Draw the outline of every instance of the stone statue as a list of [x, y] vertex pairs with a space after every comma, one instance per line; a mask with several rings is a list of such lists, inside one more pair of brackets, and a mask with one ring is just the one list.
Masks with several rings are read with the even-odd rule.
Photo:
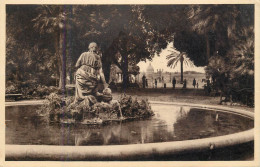
[[[75, 98], [71, 98], [69, 97], [62, 99], [55, 93], [51, 94], [47, 99], [48, 102], [37, 112], [42, 113], [46, 113], [48, 116], [50, 121], [63, 123], [68, 124], [75, 123], [79, 123], [88, 125], [93, 124], [101, 124], [105, 122], [115, 121], [127, 119], [127, 117], [136, 118], [145, 118], [154, 115], [148, 102], [143, 100], [140, 103], [136, 100], [132, 100], [131, 96], [129, 97], [125, 95], [118, 100], [112, 100], [112, 92], [105, 80], [104, 74], [102, 68], [101, 55], [98, 51], [97, 44], [93, 42], [89, 44], [89, 52], [83, 52], [77, 61], [76, 66], [77, 70], [75, 76], [76, 83], [75, 86]], [[104, 85], [103, 91], [98, 90], [98, 84], [101, 83]], [[64, 109], [63, 104], [67, 104]], [[138, 110], [135, 110], [137, 106]], [[123, 111], [125, 112], [123, 115]]]
[[[102, 69], [101, 54], [98, 53], [98, 48], [97, 43], [93, 42], [89, 44], [89, 51], [87, 52], [82, 53], [78, 60], [77, 61], [76, 66], [77, 70], [75, 76], [76, 83], [75, 86], [75, 97], [74, 104], [78, 104], [84, 101], [85, 105], [91, 105], [97, 103], [97, 101], [102, 99], [104, 95], [104, 100], [107, 101], [112, 100], [112, 96], [111, 91], [107, 86], [108, 86], [105, 80], [104, 74]], [[104, 94], [98, 92], [98, 83], [101, 81], [104, 86]]]

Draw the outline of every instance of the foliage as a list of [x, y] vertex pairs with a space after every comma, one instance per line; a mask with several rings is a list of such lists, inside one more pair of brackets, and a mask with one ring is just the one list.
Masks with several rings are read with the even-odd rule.
[[[51, 85], [51, 77], [53, 73], [53, 69], [51, 64], [55, 64], [52, 58], [52, 52], [53, 48], [49, 35], [38, 35], [36, 31], [35, 32], [33, 28], [33, 24], [31, 21], [37, 14], [35, 10], [35, 6], [18, 6], [14, 5], [8, 6], [7, 4], [7, 18], [6, 25], [7, 29], [6, 48], [6, 83], [17, 84], [19, 85], [19, 89], [31, 81], [36, 81], [40, 84], [47, 85]], [[50, 79], [46, 80], [43, 80], [44, 77]], [[30, 83], [33, 84], [33, 82]]]
[[193, 62], [191, 61], [190, 60], [190, 59], [186, 57], [186, 53], [184, 52], [181, 53], [176, 50], [176, 49], [172, 47], [170, 51], [171, 51], [171, 54], [167, 55], [166, 59], [167, 58], [168, 59], [167, 66], [173, 68], [175, 68], [178, 63], [180, 62], [181, 74], [181, 82], [183, 82], [183, 63], [187, 66], [194, 66]]
[[20, 93], [19, 89], [17, 84], [10, 84], [10, 81], [9, 84], [7, 83], [8, 86], [6, 86], [5, 93], [8, 94], [13, 94]]
[[[206, 70], [207, 75], [213, 79], [216, 89], [220, 89], [224, 94], [228, 94], [230, 89], [234, 97], [245, 103], [252, 105], [254, 101], [254, 79], [254, 22], [253, 5], [194, 5], [196, 6], [191, 6], [189, 16], [191, 20], [193, 30], [202, 35], [204, 35], [207, 47], [207, 56], [208, 64], [205, 70]], [[246, 98], [243, 94], [248, 94]], [[247, 90], [247, 93], [244, 91]]]
[[[102, 57], [103, 69], [108, 83], [110, 76], [111, 64], [114, 64], [120, 68], [123, 74], [123, 87], [128, 87], [128, 76], [132, 66], [136, 74], [138, 70], [135, 66], [139, 61], [144, 61], [147, 59], [152, 59], [155, 54], [159, 54], [166, 47], [168, 43], [174, 41], [174, 45], [181, 53], [185, 52], [190, 59], [195, 65], [202, 66], [208, 65], [207, 71], [207, 75], [212, 77], [217, 76], [222, 76], [224, 71], [230, 76], [232, 80], [239, 82], [239, 88], [248, 87], [253, 88], [254, 72], [254, 5], [231, 5], [7, 5], [6, 10], [6, 85], [13, 85], [6, 88], [6, 92], [34, 92], [38, 92], [31, 88], [30, 84], [36, 83], [42, 86], [54, 86], [56, 80], [59, 80], [59, 85], [64, 87], [66, 82], [66, 76], [69, 75], [72, 81], [75, 70], [74, 64], [82, 52], [86, 51], [89, 43], [93, 41], [97, 42], [103, 55]], [[177, 62], [175, 57], [171, 59], [173, 65]], [[43, 93], [44, 89], [40, 87], [42, 96], [48, 95]], [[213, 64], [218, 61], [224, 61], [218, 65]], [[223, 71], [217, 71], [221, 68]], [[49, 82], [51, 77], [53, 81]]]
[[147, 118], [152, 116], [153, 115], [153, 111], [152, 111], [149, 103], [147, 99], [145, 100], [140, 101], [142, 102], [137, 101], [137, 99], [133, 100], [134, 99], [130, 96], [122, 95], [119, 101], [121, 108], [123, 116], [127, 118], [128, 117], [134, 117]]
[[37, 6], [36, 10], [39, 14], [31, 21], [35, 24], [33, 26], [39, 33], [40, 34], [49, 34], [53, 37], [55, 51], [54, 55], [58, 65], [56, 67], [59, 72], [60, 79], [59, 82], [59, 88], [61, 88], [65, 90], [66, 80], [66, 59], [67, 55], [66, 50], [67, 52], [66, 36], [67, 32], [72, 26], [74, 20], [69, 17], [68, 16], [70, 12], [69, 7], [65, 6], [57, 5], [42, 5], [38, 7]]
[[231, 90], [234, 100], [237, 100], [249, 105], [254, 106], [254, 92], [253, 94], [254, 88], [254, 40], [253, 29], [254, 28], [250, 27], [240, 32], [236, 39], [235, 43], [232, 48], [228, 52], [227, 57], [224, 57], [217, 54], [209, 59], [209, 64], [206, 68], [206, 71], [209, 76], [211, 76], [216, 84], [217, 88], [221, 89], [222, 92], [226, 93], [226, 90]]
[[61, 99], [57, 94], [53, 93], [49, 95], [44, 103], [38, 111], [37, 109], [38, 114], [50, 117], [51, 122], [54, 119], [58, 119], [54, 117], [57, 116], [60, 112], [60, 111], [62, 104], [61, 105], [62, 101]]
[[[104, 56], [102, 58], [106, 80], [109, 81], [110, 65], [114, 63], [123, 71], [124, 79], [124, 83], [128, 81], [128, 65], [134, 66], [140, 61], [152, 58], [155, 52], [160, 52], [160, 46], [166, 47], [167, 43], [162, 40], [161, 35], [158, 35], [142, 15], [143, 7], [136, 5], [53, 5], [40, 5], [10, 6], [9, 4], [7, 12], [7, 40], [7, 59], [13, 57], [17, 59], [17, 53], [29, 59], [33, 57], [38, 58], [30, 60], [31, 67], [24, 68], [28, 59], [12, 60], [8, 61], [8, 69], [12, 70], [17, 63], [20, 63], [22, 67], [18, 66], [16, 72], [22, 71], [25, 72], [19, 75], [28, 74], [27, 70], [32, 69], [32, 65], [40, 65], [36, 69], [35, 73], [44, 76], [38, 72], [42, 68], [59, 79], [59, 88], [63, 82], [64, 87], [67, 70], [72, 75], [75, 69], [73, 67], [79, 55], [87, 48], [89, 43], [93, 41], [97, 42]], [[8, 76], [12, 76], [15, 71], [8, 71]], [[20, 76], [15, 80], [21, 80], [25, 76]], [[63, 68], [68, 64], [69, 70]], [[16, 48], [21, 49], [23, 52], [15, 50]], [[27, 34], [19, 37], [22, 33]], [[116, 53], [120, 53], [118, 58]], [[42, 66], [38, 62], [44, 63]], [[22, 48], [28, 48], [26, 51]], [[36, 55], [43, 55], [37, 57]], [[17, 32], [14, 31], [18, 28]], [[68, 58], [69, 62], [66, 61]]]
[[171, 51], [171, 54], [167, 55], [166, 59], [167, 58], [168, 59], [167, 66], [172, 67], [170, 68], [175, 68], [178, 63], [178, 62], [183, 63], [187, 66], [189, 66], [193, 67], [194, 65], [192, 61], [191, 62], [189, 58], [186, 58], [188, 57], [184, 54], [186, 54], [185, 52], [179, 53], [175, 50]]
[[125, 119], [134, 118], [138, 119], [139, 118], [148, 118], [153, 116], [153, 112], [148, 101], [146, 100], [139, 101], [133, 100], [131, 96], [122, 95], [121, 98], [118, 102], [110, 103], [99, 102], [92, 105], [86, 105], [84, 101], [78, 104], [74, 103], [74, 96], [68, 97], [63, 99], [58, 95], [52, 92], [46, 99], [45, 103], [42, 106], [37, 112], [41, 115], [44, 115], [47, 120], [50, 121], [61, 122], [65, 120], [73, 120], [73, 122], [82, 122], [89, 121], [88, 124], [92, 120], [100, 120], [104, 121]]

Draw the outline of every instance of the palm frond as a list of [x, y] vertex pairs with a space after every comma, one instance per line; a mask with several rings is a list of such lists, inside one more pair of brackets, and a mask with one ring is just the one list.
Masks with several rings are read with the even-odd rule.
[[166, 56], [166, 59], [170, 59], [176, 57], [178, 57], [180, 55], [178, 54], [174, 52], [175, 53], [172, 53]]
[[180, 56], [176, 57], [174, 57], [170, 59], [167, 63], [167, 65], [168, 67], [175, 68], [177, 65], [180, 59]]
[[194, 67], [194, 65], [192, 61], [186, 58], [185, 60], [184, 58], [184, 62], [186, 66]]
[[172, 68], [174, 69], [177, 65], [178, 63], [178, 61], [175, 61], [171, 67]]

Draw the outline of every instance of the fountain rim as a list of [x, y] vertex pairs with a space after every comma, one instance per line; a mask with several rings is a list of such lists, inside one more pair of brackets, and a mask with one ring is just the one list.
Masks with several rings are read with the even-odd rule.
[[[70, 146], [36, 145], [18, 145], [6, 144], [5, 147], [6, 152], [5, 153], [6, 159], [11, 159], [20, 160], [29, 157], [35, 159], [60, 160], [60, 157], [69, 157], [70, 160], [79, 160], [86, 159], [90, 160], [109, 159], [126, 159], [130, 157], [136, 157], [144, 155], [165, 154], [178, 154], [187, 152], [191, 151], [200, 151], [221, 148], [228, 146], [238, 145], [244, 143], [254, 141], [254, 128], [248, 130], [231, 134], [221, 136], [198, 139], [193, 140], [173, 141], [157, 143], [134, 144], [124, 145], [115, 145], [93, 146]], [[173, 105], [184, 106], [202, 109], [212, 110], [216, 110], [222, 112], [227, 112], [244, 116], [254, 120], [254, 113], [246, 110], [214, 105], [195, 104], [189, 103], [170, 102], [150, 101], [151, 105], [155, 104], [162, 105]], [[22, 102], [12, 102], [10, 103], [6, 102], [5, 106], [35, 105], [39, 105], [43, 104], [43, 101], [28, 101], [24, 103]]]

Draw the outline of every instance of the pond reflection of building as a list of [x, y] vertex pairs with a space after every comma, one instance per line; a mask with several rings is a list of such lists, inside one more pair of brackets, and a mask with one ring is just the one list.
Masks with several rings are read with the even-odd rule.
[[164, 125], [164, 128], [163, 128], [160, 126], [156, 127], [159, 129], [157, 130], [161, 132], [161, 137], [163, 141], [176, 140], [174, 139], [176, 135], [175, 132], [175, 128], [174, 124], [180, 119], [183, 119], [183, 117], [186, 117], [190, 110], [190, 108], [188, 107], [180, 107], [176, 106], [172, 107], [173, 106], [168, 106], [168, 107], [161, 110], [158, 116], [159, 116], [160, 123], [158, 124], [163, 125]]
[[183, 117], [184, 117], [189, 113], [190, 109], [190, 107], [186, 107], [180, 106], [182, 107], [176, 106], [165, 106], [157, 105], [159, 106], [154, 106], [151, 108], [155, 111], [161, 111], [155, 113], [155, 119], [156, 117], [159, 122], [155, 123], [156, 124], [163, 124], [166, 128], [167, 126], [167, 131], [171, 132], [175, 131], [174, 130], [173, 124], [176, 123], [177, 120], [182, 118]]

